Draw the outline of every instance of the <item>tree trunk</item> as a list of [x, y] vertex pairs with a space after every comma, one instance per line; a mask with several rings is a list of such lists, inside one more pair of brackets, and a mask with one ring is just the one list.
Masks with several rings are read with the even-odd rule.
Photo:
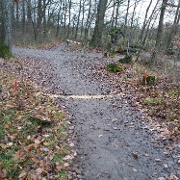
[[57, 24], [56, 37], [58, 37], [60, 28], [60, 17], [61, 9], [61, 5], [60, 3], [58, 14]]
[[32, 21], [31, 8], [31, 0], [28, 0], [27, 3], [28, 3], [27, 6], [27, 22], [28, 20], [27, 25], [27, 31], [29, 31], [30, 30], [32, 26], [30, 25], [32, 25]]
[[19, 22], [19, 5], [20, 4], [16, 3], [16, 21], [17, 25], [16, 23], [17, 26]]
[[82, 38], [84, 26], [84, 22], [85, 12], [85, 1], [87, 0], [83, 0], [83, 3], [82, 10], [83, 8], [82, 12], [83, 12], [81, 24], [81, 38]]
[[68, 31], [67, 35], [67, 38], [71, 37], [70, 25], [71, 23], [71, 15], [72, 1], [70, 0], [68, 2], [69, 6], [69, 10], [68, 8], [69, 13], [69, 17], [68, 28], [67, 33]]
[[42, 5], [41, 0], [38, 0], [38, 12], [37, 25], [37, 30], [40, 31], [40, 29], [42, 21]]
[[160, 47], [162, 43], [161, 40], [162, 42], [162, 38], [163, 26], [164, 18], [166, 7], [166, 3], [167, 5], [168, 0], [163, 0], [163, 3], [162, 4], [160, 16], [158, 28], [156, 40], [156, 48], [159, 49], [160, 49]]
[[147, 21], [145, 26], [147, 27], [145, 28], [146, 30], [144, 37], [141, 38], [143, 38], [142, 43], [142, 45], [146, 45], [145, 44], [147, 37], [150, 25], [155, 15], [155, 19], [157, 19], [157, 15], [159, 14], [154, 12], [156, 11], [159, 1], [160, 0], [157, 0], [156, 5], [155, 5], [153, 10]]
[[[153, 12], [153, 16], [150, 17], [152, 18], [150, 18], [148, 23], [147, 26], [146, 30], [142, 43], [143, 47], [145, 45], [148, 35], [148, 33], [151, 28], [150, 29], [151, 21], [152, 21], [154, 17], [154, 22], [153, 25], [156, 21], [159, 13], [158, 12], [155, 14]], [[152, 28], [154, 25], [151, 26]], [[154, 16], [154, 14], [155, 15], [155, 19]]]
[[47, 30], [46, 24], [47, 26], [46, 19], [46, 0], [43, 0], [43, 8], [42, 12], [43, 20], [43, 33], [44, 37], [46, 37], [46, 33], [48, 32], [46, 32]]
[[0, 1], [0, 47], [4, 42], [5, 44], [5, 16], [4, 5], [4, 1]]
[[91, 13], [92, 4], [91, 6], [91, 0], [89, 0], [89, 6], [87, 19], [86, 22], [85, 31], [84, 35], [85, 33], [85, 39], [88, 39], [88, 33], [90, 25]]
[[25, 31], [25, 0], [22, 0], [22, 32], [24, 35]]
[[142, 29], [140, 33], [139, 39], [142, 43], [142, 40], [144, 33], [147, 23], [146, 24], [147, 20], [148, 13], [152, 3], [152, 0], [150, 0], [150, 2], [146, 10], [146, 11], [143, 23]]
[[80, 19], [81, 9], [82, 7], [81, 0], [80, 1], [80, 5], [79, 10], [77, 23], [76, 28], [75, 35], [75, 39], [77, 39], [78, 30]]
[[120, 0], [118, 0], [116, 8], [115, 22], [115, 26], [118, 26], [118, 19], [119, 13], [120, 5], [122, 1]]
[[12, 53], [12, 15], [13, 1], [11, 0], [7, 0], [5, 1], [1, 1], [1, 23], [0, 21], [1, 25], [1, 33], [0, 31], [1, 36], [1, 40], [0, 45], [4, 45], [4, 44], [8, 46], [9, 51], [9, 55], [13, 54]]
[[114, 17], [116, 6], [116, 0], [113, 0], [113, 7], [111, 19], [111, 28], [115, 27], [114, 26]]
[[180, 0], [179, 0], [175, 15], [174, 21], [172, 29], [168, 38], [167, 47], [168, 48], [170, 48], [172, 45], [172, 40], [173, 36], [175, 36], [177, 32], [178, 28], [178, 26], [180, 19]]
[[125, 26], [127, 26], [128, 17], [129, 13], [130, 1], [131, 0], [128, 0], [127, 8], [126, 13], [125, 22]]
[[101, 47], [102, 45], [102, 37], [104, 26], [104, 20], [106, 9], [107, 4], [108, 0], [100, 0], [97, 8], [97, 14], [95, 26], [94, 32], [91, 40], [90, 45], [93, 46]]

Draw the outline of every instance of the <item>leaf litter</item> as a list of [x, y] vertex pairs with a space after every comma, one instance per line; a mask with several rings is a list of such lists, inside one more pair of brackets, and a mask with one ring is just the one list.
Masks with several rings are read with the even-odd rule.
[[[64, 110], [57, 106], [57, 104], [40, 89], [36, 84], [29, 80], [25, 80], [12, 70], [13, 69], [18, 69], [18, 64], [13, 62], [9, 63], [2, 59], [0, 61], [1, 65], [0, 72], [0, 179], [13, 179], [11, 180], [20, 179], [51, 179], [53, 180], [58, 179], [63, 180], [68, 179], [68, 171], [70, 171], [70, 166], [73, 159], [74, 155], [70, 153], [70, 148], [67, 142], [68, 135], [66, 129], [65, 115]], [[1, 68], [5, 66], [5, 71]]]
[[[180, 143], [180, 105], [179, 92], [180, 82], [172, 76], [172, 71], [171, 74], [157, 70], [156, 71], [148, 68], [144, 66], [139, 63], [131, 64], [125, 64], [118, 62], [116, 62], [122, 70], [121, 72], [114, 73], [107, 71], [107, 63], [103, 63], [99, 67], [95, 67], [89, 74], [89, 78], [90, 77], [99, 81], [104, 84], [104, 88], [106, 85], [105, 94], [114, 94], [123, 93], [123, 96], [131, 106], [135, 108], [135, 109], [144, 113], [144, 121], [146, 118], [149, 125], [149, 129], [153, 132], [157, 134], [159, 138], [163, 141], [166, 146], [168, 150], [173, 150], [174, 146], [178, 146]], [[145, 73], [150, 75], [152, 74], [156, 76], [156, 80], [154, 85], [143, 85], [143, 77]]]

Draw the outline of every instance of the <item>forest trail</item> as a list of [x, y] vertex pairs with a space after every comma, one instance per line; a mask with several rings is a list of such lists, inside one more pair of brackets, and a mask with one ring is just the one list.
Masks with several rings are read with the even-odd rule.
[[[179, 167], [178, 164], [171, 155], [171, 152], [164, 148], [160, 141], [156, 141], [155, 137], [151, 135], [151, 131], [146, 127], [148, 126], [143, 120], [147, 118], [140, 112], [135, 111], [128, 103], [128, 100], [123, 98], [123, 94], [114, 95], [109, 88], [104, 85], [104, 83], [88, 77], [88, 74], [92, 72], [94, 68], [108, 61], [115, 61], [116, 59], [103, 58], [103, 55], [94, 53], [87, 53], [85, 57], [82, 57], [80, 52], [75, 52], [63, 51], [62, 47], [46, 50], [14, 48], [13, 53], [30, 62], [33, 58], [33, 62], [40, 61], [50, 64], [44, 70], [49, 67], [52, 72], [52, 76], [50, 81], [47, 73], [45, 78], [44, 75], [40, 80], [46, 81], [46, 89], [56, 98], [59, 105], [65, 106], [70, 116], [68, 120], [74, 125], [74, 129], [69, 128], [69, 133], [74, 134], [75, 149], [78, 154], [74, 161], [74, 172], [71, 176], [71, 179], [100, 180], [165, 180], [169, 177], [176, 179], [180, 179], [180, 173], [176, 171]], [[175, 154], [180, 154], [179, 148]]]

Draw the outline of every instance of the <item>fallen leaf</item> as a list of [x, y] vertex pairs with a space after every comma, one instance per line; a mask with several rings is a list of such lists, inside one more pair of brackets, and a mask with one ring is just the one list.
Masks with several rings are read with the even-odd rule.
[[17, 177], [20, 179], [25, 179], [27, 176], [27, 172], [23, 172]]

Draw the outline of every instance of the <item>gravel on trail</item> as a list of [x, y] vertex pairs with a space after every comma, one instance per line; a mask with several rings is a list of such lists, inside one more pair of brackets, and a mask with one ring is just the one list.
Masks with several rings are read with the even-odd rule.
[[118, 59], [104, 58], [102, 54], [92, 53], [86, 53], [84, 58], [80, 52], [76, 52], [64, 51], [62, 46], [46, 50], [13, 48], [13, 53], [17, 55], [26, 61], [41, 62], [44, 68], [31, 71], [28, 76], [35, 76], [40, 85], [44, 83], [47, 90], [52, 93], [57, 95], [57, 101], [60, 105], [65, 106], [70, 116], [68, 120], [75, 126], [69, 129], [69, 133], [73, 135], [74, 148], [77, 152], [77, 156], [74, 160], [74, 171], [69, 175], [69, 179], [99, 180], [172, 180], [180, 179], [180, 167], [178, 155], [180, 159], [180, 147], [177, 147], [173, 155], [152, 135], [150, 129], [147, 128], [147, 122], [143, 121], [147, 118], [140, 112], [136, 111], [129, 105], [127, 100], [123, 98], [123, 94], [109, 95], [112, 91], [104, 83], [88, 77], [92, 70], [101, 65]]

